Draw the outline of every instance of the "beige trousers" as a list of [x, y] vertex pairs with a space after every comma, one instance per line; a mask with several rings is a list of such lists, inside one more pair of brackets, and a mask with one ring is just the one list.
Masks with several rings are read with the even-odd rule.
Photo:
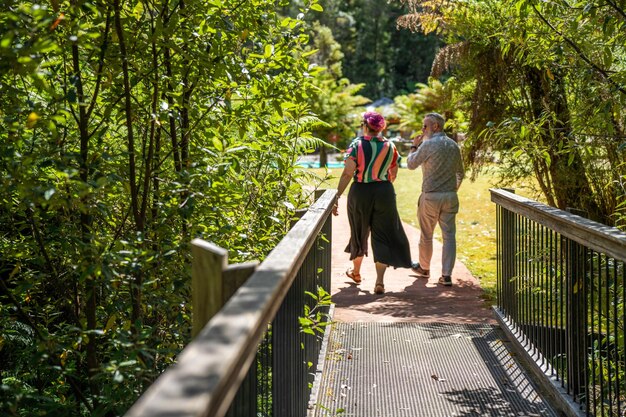
[[443, 243], [442, 256], [442, 275], [446, 275], [451, 276], [454, 267], [456, 256], [456, 227], [455, 218], [459, 208], [459, 204], [458, 197], [456, 192], [437, 192], [433, 193], [422, 193], [419, 198], [417, 214], [420, 230], [419, 253], [419, 262], [421, 267], [429, 270], [433, 251], [433, 233], [437, 223], [441, 227]]

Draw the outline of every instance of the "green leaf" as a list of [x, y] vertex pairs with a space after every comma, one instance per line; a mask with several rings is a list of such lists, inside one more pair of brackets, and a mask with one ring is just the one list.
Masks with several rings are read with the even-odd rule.
[[224, 150], [224, 146], [223, 145], [222, 140], [216, 137], [213, 137], [212, 140], [213, 146], [220, 152]]
[[140, 20], [143, 15], [144, 11], [144, 7], [142, 2], [140, 0], [135, 6], [132, 13], [134, 17], [138, 20]]

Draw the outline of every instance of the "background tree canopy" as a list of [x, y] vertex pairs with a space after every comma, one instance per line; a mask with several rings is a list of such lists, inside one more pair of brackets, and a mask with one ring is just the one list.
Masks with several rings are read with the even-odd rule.
[[[441, 44], [440, 39], [433, 34], [411, 33], [404, 30], [397, 30], [397, 19], [407, 11], [400, 3], [375, 0], [325, 0], [320, 2], [324, 8], [324, 13], [309, 16], [331, 30], [335, 39], [341, 46], [344, 56], [343, 65], [345, 77], [355, 84], [365, 84], [359, 93], [373, 101], [383, 96], [392, 97], [413, 91], [417, 83], [427, 83], [434, 55]], [[303, 0], [293, 0], [288, 9], [290, 14], [307, 2]]]
[[479, 169], [486, 161], [497, 160], [505, 180], [514, 181], [533, 175], [547, 203], [564, 209], [569, 207], [581, 209], [591, 218], [609, 224], [624, 225], [625, 191], [626, 95], [626, 15], [623, 4], [611, 1], [537, 2], [533, 0], [475, 1], [453, 3], [437, 0], [428, 1], [400, 0], [410, 11], [399, 19], [400, 25], [413, 31], [440, 34], [447, 44], [439, 51], [433, 65], [433, 76], [455, 74], [456, 91], [466, 96], [464, 108], [469, 116], [468, 141], [465, 146], [468, 161]]

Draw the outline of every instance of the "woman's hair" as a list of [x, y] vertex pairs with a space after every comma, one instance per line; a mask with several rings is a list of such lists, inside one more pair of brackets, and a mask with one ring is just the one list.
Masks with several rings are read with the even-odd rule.
[[386, 126], [386, 122], [383, 116], [376, 112], [372, 111], [368, 111], [363, 114], [363, 121], [372, 131], [379, 132], [383, 130]]

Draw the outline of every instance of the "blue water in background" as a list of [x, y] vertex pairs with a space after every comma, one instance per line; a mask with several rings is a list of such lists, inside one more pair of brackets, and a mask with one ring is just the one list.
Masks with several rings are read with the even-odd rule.
[[[298, 161], [296, 164], [297, 166], [307, 168], [320, 168], [319, 161]], [[343, 162], [335, 161], [330, 161], [326, 164], [328, 168], [341, 168], [345, 167]]]
[[[296, 161], [296, 166], [306, 168], [320, 168], [319, 161], [298, 161], [297, 163]], [[329, 169], [340, 168], [338, 169], [343, 169], [345, 163], [338, 161], [327, 162], [327, 166]], [[399, 167], [404, 168], [405, 168], [407, 164], [404, 164], [402, 160]]]

